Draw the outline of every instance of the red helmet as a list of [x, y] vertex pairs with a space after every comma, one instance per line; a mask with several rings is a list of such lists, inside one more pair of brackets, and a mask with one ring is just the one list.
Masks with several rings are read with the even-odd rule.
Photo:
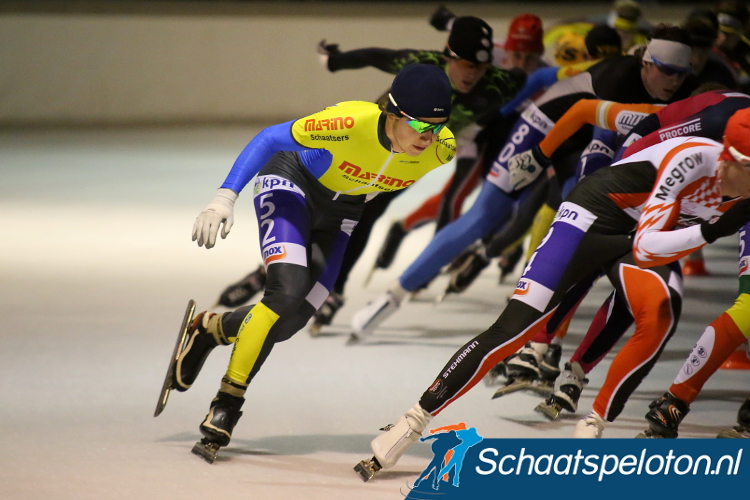
[[518, 16], [513, 19], [510, 24], [506, 41], [504, 47], [506, 51], [544, 53], [543, 36], [543, 28], [541, 19], [537, 16], [529, 13], [525, 13]]
[[726, 125], [724, 136], [724, 150], [720, 158], [722, 160], [750, 163], [750, 108], [746, 108], [735, 112], [729, 119]]

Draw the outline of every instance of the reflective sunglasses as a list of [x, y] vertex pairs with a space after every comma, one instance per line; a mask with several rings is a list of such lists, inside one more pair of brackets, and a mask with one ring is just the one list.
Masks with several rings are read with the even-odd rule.
[[653, 63], [660, 72], [666, 76], [680, 75], [688, 73], [692, 68], [679, 68], [660, 61], [651, 55], [652, 60]]
[[412, 128], [419, 133], [431, 132], [434, 134], [438, 134], [446, 125], [446, 123], [434, 124], [418, 120], [412, 117], [401, 110], [390, 93], [388, 95], [390, 101], [396, 108], [407, 120], [407, 124]]

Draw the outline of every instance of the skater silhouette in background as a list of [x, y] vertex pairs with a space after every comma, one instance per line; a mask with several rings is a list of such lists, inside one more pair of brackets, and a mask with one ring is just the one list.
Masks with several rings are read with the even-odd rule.
[[439, 472], [443, 466], [446, 458], [446, 454], [455, 447], [461, 444], [462, 441], [458, 438], [455, 429], [448, 432], [441, 432], [419, 439], [423, 442], [434, 439], [431, 447], [434, 457], [430, 463], [415, 482], [412, 488], [416, 488], [425, 479], [429, 478], [434, 470], [435, 474], [432, 485], [433, 489], [438, 489], [438, 485], [441, 475]]
[[[438, 474], [438, 478], [443, 477], [443, 475], [448, 474], [451, 469], [455, 468], [455, 471], [452, 482], [453, 486], [459, 487], [459, 478], [465, 455], [469, 448], [482, 441], [482, 437], [478, 435], [476, 429], [472, 427], [468, 429], [462, 430], [456, 432], [457, 437], [461, 440], [461, 443], [453, 448], [453, 453], [448, 463]], [[436, 484], [433, 484], [433, 489], [438, 489]]]

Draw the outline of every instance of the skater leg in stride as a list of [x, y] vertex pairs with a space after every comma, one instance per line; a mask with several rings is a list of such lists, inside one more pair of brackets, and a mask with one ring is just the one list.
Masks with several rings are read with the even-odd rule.
[[[611, 420], [621, 411], [626, 399], [654, 364], [678, 321], [681, 302], [681, 281], [676, 261], [706, 244], [736, 233], [750, 218], [750, 155], [750, 146], [737, 139], [750, 124], [750, 114], [739, 111], [728, 121], [725, 144], [702, 138], [675, 138], [648, 148], [626, 160], [596, 172], [577, 185], [560, 208], [547, 236], [530, 260], [513, 297], [496, 322], [487, 330], [469, 341], [454, 354], [414, 407], [392, 428], [372, 441], [373, 457], [354, 467], [366, 481], [381, 469], [393, 466], [424, 430], [432, 418], [478, 383], [491, 368], [524, 345], [551, 317], [563, 296], [573, 285], [597, 271], [605, 272], [617, 291], [628, 299], [637, 327], [629, 346], [620, 351], [590, 415], [578, 424], [577, 437], [601, 437], [606, 418]], [[676, 225], [685, 212], [703, 214], [686, 227]], [[693, 163], [693, 170], [677, 169], [682, 161]], [[678, 173], [683, 177], [678, 184], [672, 176]], [[683, 206], [683, 196], [690, 202]]]
[[[450, 161], [455, 151], [452, 132], [444, 126], [451, 112], [451, 85], [445, 73], [435, 66], [412, 64], [401, 70], [394, 80], [387, 101], [380, 105], [356, 101], [342, 103], [305, 118], [264, 129], [242, 152], [211, 204], [198, 216], [193, 229], [193, 239], [199, 246], [214, 247], [221, 224], [223, 237], [227, 236], [233, 221], [233, 205], [239, 193], [257, 173], [253, 191], [262, 254], [266, 271], [265, 294], [258, 304], [219, 315], [199, 313], [191, 325], [191, 343], [177, 363], [174, 384], [183, 390], [189, 388], [208, 353], [216, 345], [235, 342], [228, 369], [200, 427], [204, 438], [192, 448], [194, 453], [213, 464], [220, 448], [229, 444], [234, 428], [242, 414], [245, 391], [276, 343], [287, 340], [303, 327], [328, 297], [338, 274], [348, 240], [361, 215], [368, 194], [407, 187], [430, 171]], [[320, 144], [316, 124], [324, 124], [331, 137], [340, 136], [344, 138]], [[408, 157], [409, 169], [405, 170], [399, 160]], [[360, 179], [370, 179], [364, 185]]]
[[216, 304], [229, 308], [235, 308], [247, 303], [257, 294], [262, 292], [266, 285], [266, 271], [265, 267], [262, 263], [258, 268], [250, 273], [241, 280], [229, 286], [223, 291]]
[[[745, 226], [740, 233], [740, 293], [733, 306], [721, 315], [708, 326], [697, 342], [668, 391], [659, 399], [652, 402], [645, 417], [650, 427], [636, 437], [657, 438], [677, 438], [679, 430], [679, 426], [707, 380], [719, 369], [724, 361], [739, 347], [746, 343], [750, 337], [750, 271], [745, 263], [750, 255], [750, 240], [749, 227]], [[718, 437], [750, 437], [749, 427], [750, 411], [746, 407], [750, 405], [746, 402], [740, 410], [738, 417], [738, 426], [732, 431], [722, 431]], [[671, 410], [675, 407], [678, 411]]]

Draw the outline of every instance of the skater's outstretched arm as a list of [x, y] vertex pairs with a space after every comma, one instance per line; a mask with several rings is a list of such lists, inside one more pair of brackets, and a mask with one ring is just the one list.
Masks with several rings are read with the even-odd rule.
[[295, 121], [291, 121], [271, 126], [263, 130], [252, 139], [240, 154], [236, 160], [225, 181], [221, 187], [240, 193], [245, 186], [260, 170], [277, 151], [299, 151], [307, 149], [294, 140], [292, 133], [292, 127]]

